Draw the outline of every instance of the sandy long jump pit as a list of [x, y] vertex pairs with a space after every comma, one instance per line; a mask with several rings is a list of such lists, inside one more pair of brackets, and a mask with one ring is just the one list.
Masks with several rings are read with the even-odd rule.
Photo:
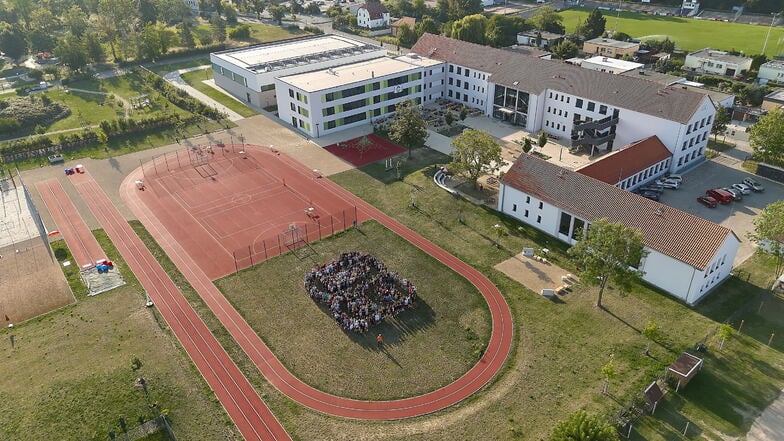
[[149, 229], [163, 227], [176, 241], [212, 280], [342, 230], [365, 220], [355, 207], [321, 183], [325, 178], [316, 170], [311, 170], [284, 154], [270, 147], [234, 144], [186, 148], [153, 158], [126, 178], [123, 193], [134, 192], [133, 196], [125, 198], [139, 200], [155, 225], [145, 225]]

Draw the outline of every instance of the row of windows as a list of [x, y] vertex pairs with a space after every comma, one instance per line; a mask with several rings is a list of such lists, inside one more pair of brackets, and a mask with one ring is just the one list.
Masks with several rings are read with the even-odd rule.
[[[548, 98], [563, 102], [565, 101], [568, 105], [570, 102], [570, 97], [559, 93], [550, 91], [549, 94]], [[582, 100], [577, 98], [577, 102], [581, 104], [577, 106], [579, 107], [581, 106]]]
[[292, 98], [296, 99], [296, 100], [305, 104], [308, 104], [308, 99], [307, 95], [296, 92], [295, 94], [294, 90], [290, 89], [289, 90], [289, 96]]
[[558, 130], [566, 130], [566, 125], [564, 124], [552, 122], [548, 120], [545, 121], [545, 126], [551, 128]]
[[305, 117], [309, 117], [309, 110], [300, 106], [296, 106], [295, 103], [291, 102], [290, 105], [291, 110]]
[[698, 129], [705, 127], [706, 124], [710, 124], [712, 120], [712, 115], [710, 115], [704, 118], [703, 118], [699, 121], [694, 122], [693, 124], [689, 124], [687, 127], [687, 134], [692, 133], [690, 132], [695, 131]]
[[650, 178], [657, 175], [665, 170], [669, 169], [671, 159], [667, 159], [664, 161], [660, 162], [653, 166], [648, 168], [643, 171], [638, 173], [633, 176], [627, 178], [620, 183], [619, 188], [626, 189], [630, 188], [638, 184], [646, 181]]
[[[557, 114], [558, 116], [562, 116], [568, 118], [568, 111], [563, 111], [562, 109], [558, 109], [552, 108], [548, 106], [547, 111], [547, 113]], [[557, 113], [556, 111], [557, 109]]]
[[709, 131], [705, 131], [701, 134], [697, 134], [696, 136], [692, 137], [687, 141], [684, 141], [682, 145], [682, 149], [680, 150], [684, 151], [688, 148], [692, 147], [697, 143], [703, 142], [707, 140], [708, 132]]
[[[359, 112], [355, 114], [346, 116], [332, 120], [324, 121], [324, 130], [333, 129], [339, 126], [350, 124], [386, 114], [395, 112], [396, 108], [396, 104], [390, 104], [392, 105], [383, 106], [370, 110]], [[421, 98], [418, 97], [412, 100], [418, 105], [421, 104]]]
[[470, 102], [473, 104], [476, 104], [480, 106], [484, 106], [484, 101], [482, 100], [471, 97], [469, 95], [468, 93], [454, 92], [451, 90], [447, 91], [449, 98], [453, 98], [457, 101], [461, 101], [468, 103], [470, 97]]
[[678, 163], [678, 167], [680, 167], [692, 161], [698, 157], [702, 156], [703, 152], [703, 148], [698, 149], [700, 150], [696, 150], [691, 153], [684, 156], [679, 159]]

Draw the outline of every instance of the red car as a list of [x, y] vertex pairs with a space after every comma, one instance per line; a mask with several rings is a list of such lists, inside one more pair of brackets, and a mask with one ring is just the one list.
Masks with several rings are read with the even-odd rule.
[[702, 204], [709, 208], [714, 208], [716, 207], [718, 203], [716, 199], [712, 197], [708, 196], [701, 196], [697, 198], [697, 201]]

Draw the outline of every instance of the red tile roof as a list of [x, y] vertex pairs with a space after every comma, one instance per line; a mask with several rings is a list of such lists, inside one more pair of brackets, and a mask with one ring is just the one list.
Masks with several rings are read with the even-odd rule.
[[386, 8], [378, 1], [369, 1], [363, 5], [362, 8], [368, 11], [370, 20], [382, 19], [383, 14], [388, 12]]
[[609, 154], [599, 160], [575, 170], [580, 173], [592, 177], [608, 184], [614, 185], [635, 174], [672, 156], [671, 152], [663, 145], [658, 137], [655, 135], [633, 143]]
[[706, 269], [729, 234], [737, 239], [732, 230], [699, 217], [645, 198], [635, 194], [530, 155], [522, 154], [501, 180], [503, 184], [535, 197], [585, 219], [592, 221], [603, 218], [638, 229], [642, 232], [644, 244], [650, 248], [702, 270]]
[[410, 30], [414, 30], [414, 28], [416, 24], [416, 19], [412, 17], [402, 17], [391, 25], [392, 28], [400, 27], [404, 24], [408, 25], [410, 29]]
[[538, 95], [548, 89], [671, 120], [687, 124], [706, 98], [703, 94], [676, 87], [669, 87], [640, 78], [615, 75], [583, 68], [554, 60], [547, 60], [512, 54], [508, 51], [431, 34], [425, 32], [412, 48], [413, 52], [431, 58], [456, 64], [489, 73], [491, 82]]

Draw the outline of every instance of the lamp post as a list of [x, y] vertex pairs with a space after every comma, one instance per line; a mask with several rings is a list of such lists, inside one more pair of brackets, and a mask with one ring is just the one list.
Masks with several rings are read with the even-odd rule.
[[321, 124], [317, 122], [316, 124], [315, 122], [316, 130], [316, 138], [319, 138], [320, 134], [319, 136], [319, 124]]

